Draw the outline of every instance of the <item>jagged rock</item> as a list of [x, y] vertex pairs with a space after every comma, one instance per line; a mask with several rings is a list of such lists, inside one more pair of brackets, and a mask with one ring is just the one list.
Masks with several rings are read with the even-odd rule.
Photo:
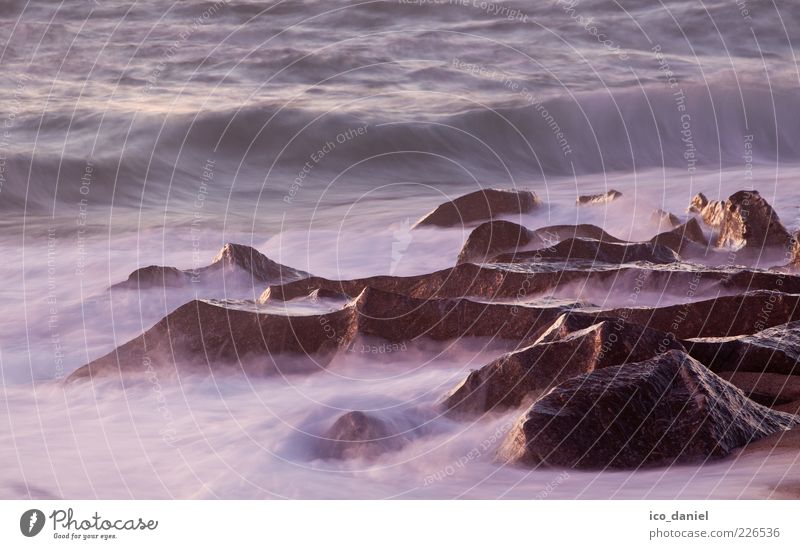
[[537, 240], [545, 246], [551, 246], [565, 240], [572, 238], [582, 238], [611, 243], [625, 243], [627, 242], [611, 235], [599, 227], [589, 224], [581, 224], [577, 225], [559, 225], [544, 227], [533, 231], [531, 235], [532, 240]]
[[276, 369], [276, 358], [291, 358], [293, 368], [300, 369], [318, 368], [328, 363], [339, 349], [347, 346], [357, 332], [357, 313], [354, 305], [331, 313], [311, 316], [281, 316], [228, 308], [202, 301], [194, 300], [178, 308], [141, 335], [118, 347], [110, 353], [76, 370], [67, 380], [72, 381], [83, 378], [119, 373], [146, 375], [149, 368], [174, 373], [185, 371], [207, 371], [211, 368], [227, 368], [242, 369], [249, 374], [260, 374]]
[[483, 189], [459, 197], [449, 202], [442, 204], [421, 219], [415, 226], [429, 226], [452, 227], [480, 221], [492, 220], [498, 216], [528, 213], [541, 204], [535, 193], [528, 191], [488, 189]]
[[248, 284], [263, 283], [286, 283], [309, 277], [308, 273], [282, 265], [271, 260], [253, 248], [246, 245], [226, 243], [210, 265], [195, 270], [180, 270], [173, 267], [151, 266], [139, 269], [133, 272], [126, 281], [114, 285], [110, 289], [143, 289], [165, 287], [177, 288], [194, 283], [205, 284], [214, 281], [222, 283], [228, 278], [235, 280], [240, 274], [243, 282]]
[[317, 441], [316, 457], [323, 459], [333, 459], [340, 460], [360, 458], [367, 459], [373, 459], [387, 452], [396, 451], [402, 448], [408, 442], [404, 437], [392, 432], [387, 423], [381, 419], [358, 411], [353, 411], [340, 416], [326, 433]]
[[191, 275], [187, 272], [182, 271], [176, 268], [152, 265], [138, 269], [129, 275], [127, 280], [112, 287], [112, 288], [143, 289], [162, 287], [165, 288], [174, 288], [181, 287], [188, 284], [191, 279]]
[[476, 415], [495, 410], [520, 406], [526, 401], [530, 402], [556, 385], [577, 375], [619, 364], [641, 361], [672, 349], [684, 349], [673, 337], [621, 321], [605, 321], [559, 336], [570, 328], [584, 325], [588, 317], [573, 315], [562, 315], [532, 346], [505, 355], [480, 369], [472, 372], [444, 401], [444, 406], [453, 415]]
[[677, 255], [670, 249], [659, 244], [645, 243], [632, 243], [618, 244], [578, 238], [566, 240], [548, 248], [499, 255], [492, 258], [491, 263], [510, 263], [552, 261], [588, 261], [615, 264], [643, 261], [659, 264], [667, 264], [679, 261]]
[[662, 209], [656, 209], [651, 216], [651, 222], [660, 229], [662, 226], [671, 229], [678, 227], [682, 224], [681, 220], [673, 214]]
[[800, 400], [800, 375], [784, 375], [771, 373], [738, 371], [724, 371], [718, 373], [719, 376], [741, 390], [752, 400], [760, 404], [773, 408]]
[[244, 369], [249, 374], [266, 373], [278, 367], [275, 358], [291, 363], [293, 369], [313, 369], [326, 365], [338, 351], [348, 346], [356, 335], [379, 337], [391, 343], [399, 343], [421, 338], [443, 341], [471, 337], [482, 337], [523, 341], [565, 312], [561, 306], [539, 308], [504, 304], [490, 304], [461, 299], [417, 299], [366, 287], [358, 297], [342, 309], [331, 313], [307, 316], [286, 316], [222, 307], [202, 301], [193, 301], [177, 309], [143, 334], [74, 372], [69, 379], [119, 372], [144, 373], [142, 365], [145, 361], [153, 367], [170, 371], [201, 370], [214, 366]]
[[480, 225], [472, 231], [462, 248], [457, 259], [458, 264], [469, 262], [480, 263], [501, 252], [519, 250], [531, 242], [531, 232], [523, 226], [507, 221], [490, 221]]
[[719, 228], [722, 223], [725, 213], [725, 203], [721, 201], [709, 201], [707, 197], [702, 193], [698, 193], [692, 200], [688, 209], [690, 213], [698, 213], [705, 224], [714, 229]]
[[520, 299], [552, 291], [564, 286], [588, 284], [627, 296], [633, 291], [678, 292], [699, 296], [704, 291], [723, 292], [764, 288], [778, 288], [787, 293], [800, 293], [800, 277], [783, 273], [745, 270], [727, 271], [718, 269], [704, 270], [668, 265], [662, 269], [657, 266], [633, 266], [606, 268], [600, 265], [590, 269], [536, 262], [528, 263], [481, 265], [466, 263], [431, 273], [407, 277], [379, 276], [348, 280], [331, 280], [319, 277], [311, 277], [282, 285], [271, 286], [259, 297], [259, 303], [265, 303], [271, 300], [284, 301], [307, 296], [316, 289], [324, 289], [354, 298], [367, 286], [416, 298], [445, 298], [472, 297], [484, 299], [497, 299], [501, 298]]
[[705, 255], [706, 249], [708, 242], [697, 220], [693, 218], [684, 224], [677, 227], [670, 231], [661, 233], [651, 239], [650, 243], [654, 245], [662, 245], [674, 251], [682, 256], [691, 257], [700, 257]]
[[791, 322], [760, 331], [754, 329], [752, 335], [746, 335], [727, 337], [714, 337], [687, 339], [684, 344], [690, 354], [715, 372], [730, 371], [780, 374], [785, 375], [800, 375], [800, 322]]
[[768, 202], [756, 191], [739, 191], [729, 197], [724, 206], [724, 214], [719, 229], [719, 233], [716, 244], [719, 247], [743, 248], [786, 247], [792, 245], [792, 237], [782, 224], [777, 214]]
[[605, 193], [593, 195], [583, 195], [578, 197], [576, 201], [578, 205], [584, 205], [603, 204], [611, 202], [623, 196], [621, 192], [612, 189]]
[[621, 317], [631, 322], [644, 325], [656, 330], [673, 334], [680, 339], [719, 337], [750, 334], [768, 328], [800, 319], [800, 295], [789, 294], [767, 291], [757, 291], [733, 296], [725, 296], [713, 299], [659, 308], [625, 308], [606, 311], [604, 315]]
[[670, 351], [647, 361], [606, 368], [568, 380], [534, 403], [512, 430], [498, 454], [500, 460], [532, 466], [540, 465], [584, 469], [620, 468], [624, 469], [695, 462], [727, 456], [734, 449], [800, 423], [800, 418], [766, 408], [748, 399], [744, 394], [681, 351]]

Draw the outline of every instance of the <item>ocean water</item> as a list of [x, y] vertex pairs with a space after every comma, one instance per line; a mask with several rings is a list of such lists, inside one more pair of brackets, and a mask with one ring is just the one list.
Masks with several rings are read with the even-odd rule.
[[[255, 299], [263, 288], [209, 287], [181, 291], [107, 292], [137, 267], [154, 264], [191, 268], [207, 264], [226, 241], [251, 245], [283, 264], [332, 278], [423, 273], [453, 265], [468, 229], [409, 229], [416, 220], [441, 202], [484, 186], [536, 191], [545, 207], [515, 220], [533, 228], [562, 223], [595, 223], [620, 238], [643, 241], [658, 232], [649, 219], [655, 207], [682, 215], [697, 191], [719, 200], [740, 189], [756, 189], [774, 205], [787, 227], [800, 229], [800, 75], [792, 45], [800, 41], [800, 5], [785, 1], [545, 1], [541, 2], [421, 1], [83, 1], [10, 0], [0, 3], [0, 92], [0, 240], [3, 313], [0, 317], [0, 446], [0, 497], [228, 498], [453, 497], [653, 498], [762, 497], [799, 470], [794, 455], [745, 456], [707, 465], [624, 473], [521, 470], [493, 462], [493, 451], [517, 413], [462, 424], [440, 417], [435, 404], [468, 373], [504, 351], [494, 343], [477, 341], [407, 348], [399, 352], [349, 352], [315, 375], [246, 379], [224, 376], [62, 385], [68, 373], [144, 331], [177, 306], [193, 298]], [[376, 461], [330, 462], [313, 458], [313, 440], [345, 410], [369, 410], [400, 426], [425, 426], [425, 435]], [[577, 194], [622, 190], [625, 198], [605, 206], [576, 208]], [[607, 293], [595, 288], [577, 297], [602, 303]], [[676, 296], [656, 295], [649, 304], [673, 302]]]

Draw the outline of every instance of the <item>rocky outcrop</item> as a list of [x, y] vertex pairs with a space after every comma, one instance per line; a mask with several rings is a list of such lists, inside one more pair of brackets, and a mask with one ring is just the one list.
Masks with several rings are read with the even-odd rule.
[[361, 458], [362, 459], [374, 459], [385, 453], [401, 449], [407, 442], [406, 438], [393, 432], [388, 423], [377, 417], [358, 411], [353, 411], [340, 416], [327, 432], [318, 439], [315, 454], [317, 458], [341, 460]]
[[480, 225], [471, 232], [460, 252], [457, 260], [458, 264], [469, 262], [479, 263], [484, 262], [489, 258], [502, 252], [513, 252], [521, 249], [530, 243], [532, 236], [530, 231], [524, 227], [508, 221], [490, 221]]
[[670, 336], [619, 320], [601, 322], [573, 332], [564, 334], [571, 327], [580, 327], [588, 319], [584, 316], [562, 315], [532, 346], [507, 354], [469, 375], [444, 401], [444, 406], [452, 415], [477, 415], [494, 410], [521, 406], [525, 401], [530, 402], [556, 385], [577, 375], [619, 364], [641, 361], [671, 349], [683, 349], [680, 343]]
[[719, 228], [719, 233], [716, 244], [719, 247], [728, 247], [736, 249], [745, 248], [752, 248], [761, 249], [767, 247], [777, 247], [786, 249], [791, 246], [792, 238], [790, 234], [782, 224], [777, 214], [768, 202], [756, 191], [739, 191], [729, 197], [724, 206], [724, 213]]
[[800, 319], [800, 295], [766, 291], [757, 291], [731, 296], [725, 296], [713, 299], [652, 309], [648, 308], [627, 308], [604, 311], [606, 315], [624, 318], [628, 321], [647, 326], [653, 329], [672, 334], [681, 339], [720, 337], [751, 334], [764, 329]]
[[620, 192], [612, 189], [605, 193], [601, 194], [579, 196], [576, 201], [578, 205], [592, 205], [609, 203], [618, 199], [624, 195]]
[[753, 402], [742, 393], [681, 351], [671, 351], [646, 361], [601, 369], [566, 381], [535, 402], [519, 421], [507, 438], [498, 454], [499, 460], [531, 466], [545, 466], [587, 469], [634, 469], [642, 467], [698, 462], [726, 456], [735, 449], [798, 424], [798, 417], [774, 411]]
[[645, 243], [631, 243], [619, 244], [579, 238], [575, 238], [566, 240], [548, 248], [504, 254], [493, 257], [491, 263], [517, 263], [549, 261], [586, 261], [615, 264], [631, 263], [640, 261], [661, 264], [673, 263], [679, 261], [677, 255], [670, 249], [659, 244]]
[[288, 316], [229, 308], [201, 301], [194, 301], [177, 309], [140, 336], [81, 368], [71, 376], [71, 380], [103, 374], [122, 372], [144, 374], [143, 364], [166, 371], [206, 371], [210, 368], [232, 367], [250, 374], [269, 373], [287, 362], [294, 370], [319, 368], [326, 365], [338, 351], [348, 346], [356, 335], [377, 337], [394, 344], [422, 338], [443, 341], [474, 337], [523, 341], [552, 322], [566, 311], [564, 307], [529, 307], [498, 303], [481, 303], [464, 299], [418, 299], [366, 287], [358, 297], [341, 310], [326, 314], [307, 316]]
[[131, 274], [126, 281], [113, 285], [111, 289], [124, 289], [175, 288], [189, 285], [193, 283], [202, 284], [216, 283], [223, 284], [229, 280], [232, 284], [237, 282], [250, 285], [261, 283], [285, 283], [309, 277], [308, 273], [282, 265], [271, 260], [253, 248], [246, 245], [227, 243], [208, 266], [192, 270], [180, 270], [173, 267], [151, 266], [138, 269]]
[[701, 257], [705, 255], [708, 244], [709, 244], [697, 220], [693, 218], [684, 224], [678, 226], [672, 230], [658, 234], [650, 240], [650, 244], [664, 246], [674, 251], [682, 257]]
[[594, 240], [611, 243], [625, 243], [627, 242], [611, 235], [599, 227], [589, 224], [580, 224], [578, 225], [561, 225], [549, 226], [537, 229], [532, 232], [531, 237], [534, 242], [538, 241], [543, 246], [535, 246], [538, 248], [551, 246], [565, 240], [573, 238], [581, 238]]
[[719, 376], [741, 390], [752, 400], [767, 407], [775, 408], [800, 400], [800, 375], [784, 375], [771, 373], [736, 371], [724, 371], [718, 373]]
[[540, 201], [534, 193], [529, 191], [484, 189], [461, 196], [449, 202], [443, 203], [416, 223], [416, 227], [430, 226], [447, 227], [455, 227], [482, 221], [493, 220], [500, 215], [516, 215], [530, 212], [540, 205]]
[[681, 220], [673, 214], [662, 209], [656, 209], [651, 215], [651, 223], [659, 228], [659, 230], [665, 229], [669, 230], [678, 227], [682, 224]]
[[791, 322], [747, 335], [688, 339], [684, 344], [692, 356], [716, 372], [729, 371], [779, 374], [800, 376], [800, 322]]
[[248, 374], [264, 374], [279, 368], [281, 362], [291, 363], [290, 368], [298, 370], [312, 370], [326, 365], [339, 349], [348, 346], [357, 331], [357, 313], [354, 305], [328, 314], [311, 316], [286, 316], [265, 314], [229, 308], [197, 300], [181, 306], [138, 337], [118, 347], [110, 353], [78, 369], [69, 377], [68, 381], [104, 375], [127, 374], [146, 376], [151, 369], [174, 374], [189, 372], [207, 372], [211, 369], [244, 371]]
[[687, 212], [699, 214], [705, 224], [714, 229], [719, 228], [723, 221], [725, 208], [725, 203], [721, 201], [709, 201], [707, 197], [702, 193], [698, 193], [692, 200]]

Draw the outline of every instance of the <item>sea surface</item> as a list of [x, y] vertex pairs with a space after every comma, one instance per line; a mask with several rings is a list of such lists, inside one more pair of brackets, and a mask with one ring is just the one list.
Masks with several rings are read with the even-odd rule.
[[[442, 202], [485, 186], [536, 191], [545, 207], [518, 220], [532, 229], [554, 224], [595, 223], [621, 239], [646, 240], [656, 233], [649, 216], [658, 207], [681, 216], [697, 191], [719, 200], [740, 189], [758, 189], [792, 230], [800, 227], [800, 71], [793, 45], [800, 43], [800, 4], [789, 0], [646, 1], [642, 0], [482, 1], [226, 1], [6, 0], [0, 3], [0, 193], [0, 498], [761, 498], [800, 471], [797, 454], [751, 455], [698, 466], [628, 472], [529, 471], [495, 464], [493, 452], [519, 412], [459, 424], [439, 415], [435, 404], [467, 374], [504, 351], [486, 342], [357, 350], [339, 356], [325, 372], [246, 379], [227, 376], [62, 384], [71, 372], [141, 333], [173, 309], [195, 297], [253, 300], [263, 288], [225, 287], [109, 294], [108, 289], [138, 267], [154, 264], [191, 268], [206, 265], [226, 241], [252, 245], [280, 263], [331, 278], [420, 274], [453, 265], [467, 229], [410, 229], [416, 220]], [[341, 412], [355, 409], [373, 412], [398, 425], [427, 425], [427, 435], [376, 461], [330, 462], [313, 458], [313, 441]], [[576, 196], [613, 189], [625, 193], [617, 202], [590, 208], [575, 207]], [[608, 295], [586, 289], [579, 298], [602, 304]], [[651, 306], [681, 299], [664, 293], [647, 297]]]

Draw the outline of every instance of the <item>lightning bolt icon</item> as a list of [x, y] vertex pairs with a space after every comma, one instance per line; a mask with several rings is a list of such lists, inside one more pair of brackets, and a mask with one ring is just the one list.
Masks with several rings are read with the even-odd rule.
[[38, 515], [37, 511], [32, 511], [31, 513], [29, 527], [29, 534], [38, 521]]

